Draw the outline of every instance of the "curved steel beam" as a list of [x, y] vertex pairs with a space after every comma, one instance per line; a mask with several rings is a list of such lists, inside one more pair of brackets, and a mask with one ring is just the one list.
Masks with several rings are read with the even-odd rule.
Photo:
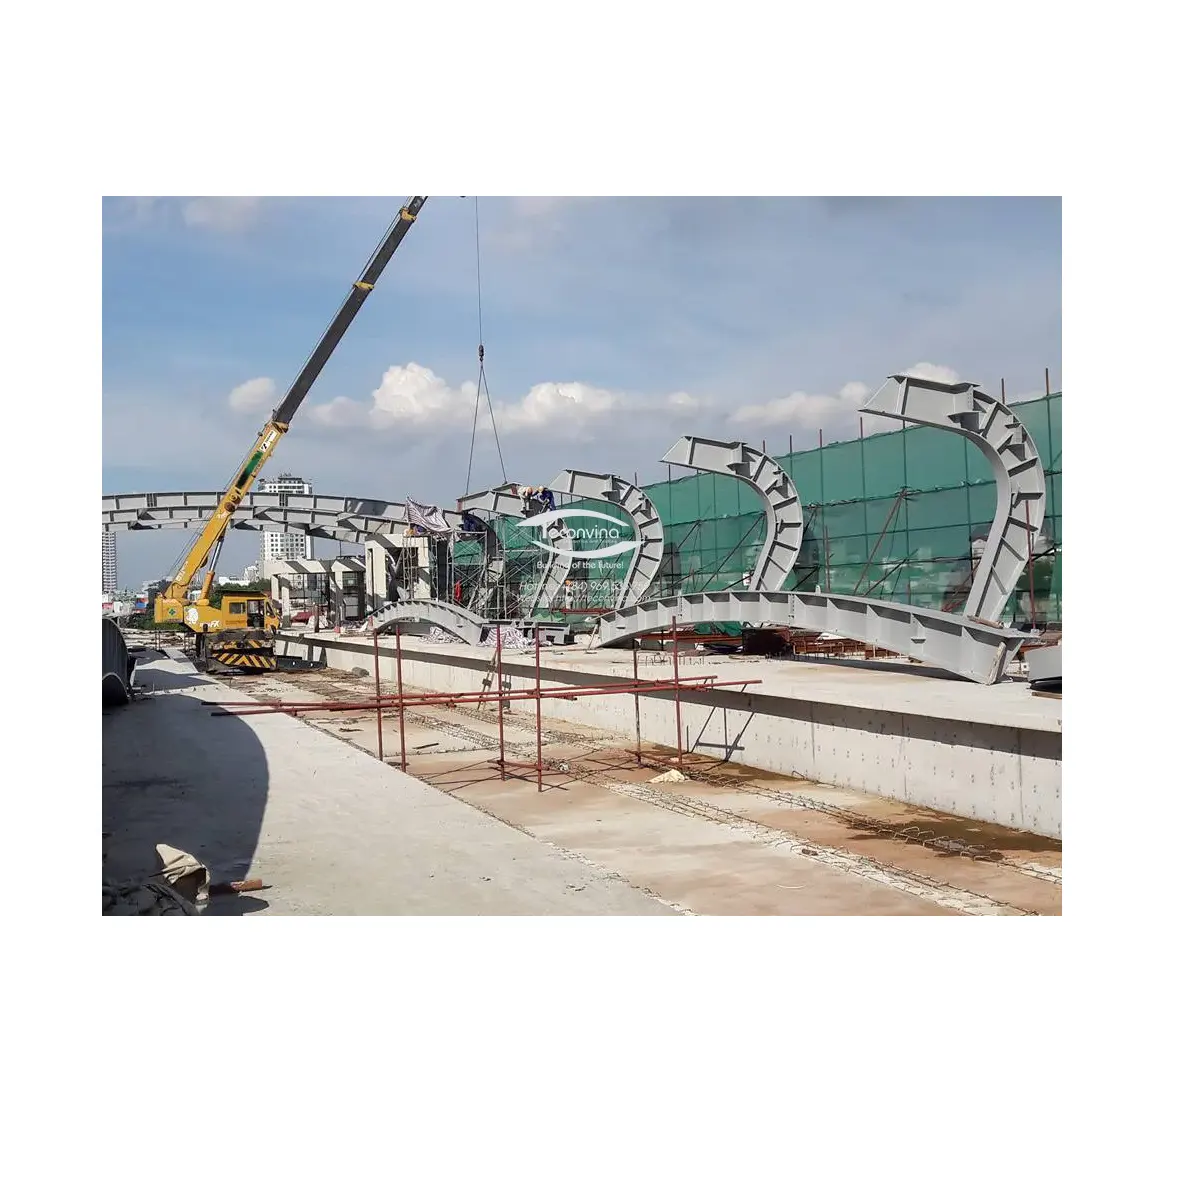
[[[364, 542], [376, 534], [399, 536], [411, 525], [405, 505], [379, 500], [330, 496], [305, 496], [254, 492], [243, 498], [231, 523], [233, 528], [253, 531], [286, 530], [339, 541]], [[111, 530], [130, 529], [188, 528], [209, 521], [224, 493], [211, 491], [105, 495], [102, 499], [102, 527]], [[458, 516], [447, 513], [448, 521]]]
[[563, 494], [611, 503], [629, 515], [637, 535], [638, 545], [613, 606], [619, 608], [637, 601], [644, 595], [657, 575], [664, 554], [664, 530], [658, 511], [644, 491], [617, 476], [566, 469], [559, 473], [550, 485], [551, 490]]
[[799, 556], [804, 524], [801, 502], [792, 480], [772, 458], [740, 441], [721, 441], [684, 435], [662, 457], [661, 461], [742, 479], [754, 489], [762, 501], [766, 518], [766, 534], [763, 545], [747, 584], [750, 590], [777, 591], [783, 587]]
[[562, 590], [570, 571], [573, 540], [564, 522], [559, 521], [542, 529], [542, 534], [549, 538], [555, 549], [549, 556], [530, 605], [531, 612], [550, 610]]
[[947, 384], [896, 374], [868, 400], [861, 411], [958, 433], [982, 450], [994, 470], [997, 492], [996, 514], [962, 615], [990, 621], [998, 621], [1028, 559], [1030, 540], [1037, 537], [1044, 521], [1046, 502], [1045, 474], [1034, 442], [1014, 412], [972, 383]]
[[422, 599], [393, 602], [371, 616], [368, 620], [369, 627], [378, 632], [404, 626], [436, 625], [459, 637], [469, 645], [479, 644], [492, 626], [476, 613], [448, 602]]
[[963, 616], [863, 597], [801, 592], [724, 591], [691, 594], [642, 603], [599, 617], [596, 644], [612, 645], [649, 632], [669, 627], [673, 617], [681, 623], [738, 623], [784, 627], [836, 634], [895, 652], [982, 684], [999, 683], [1017, 650], [1034, 636], [1013, 629], [981, 624]]
[[[560, 521], [541, 530], [554, 544], [554, 550], [550, 553], [530, 603], [530, 612], [550, 609], [565, 583], [570, 567], [573, 541], [565, 525]], [[458, 509], [486, 512], [518, 520], [534, 515], [519, 494], [518, 485], [506, 483], [498, 487], [459, 498]]]

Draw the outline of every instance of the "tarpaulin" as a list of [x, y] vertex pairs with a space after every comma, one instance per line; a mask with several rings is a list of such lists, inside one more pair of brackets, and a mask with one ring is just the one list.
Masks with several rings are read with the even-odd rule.
[[405, 506], [405, 516], [410, 525], [431, 536], [449, 536], [452, 530], [445, 518], [441, 508], [435, 505], [424, 505], [407, 498]]

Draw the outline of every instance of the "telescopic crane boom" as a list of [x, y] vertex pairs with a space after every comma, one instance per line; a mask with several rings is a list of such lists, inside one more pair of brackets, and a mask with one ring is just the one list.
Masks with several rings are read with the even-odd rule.
[[[223, 597], [220, 608], [208, 602], [217, 556], [231, 521], [298, 410], [422, 208], [426, 197], [412, 197], [400, 210], [311, 355], [257, 437], [243, 463], [212, 515], [188, 550], [180, 568], [164, 592], [155, 601], [155, 621], [180, 623], [197, 633], [197, 649], [207, 659], [204, 639], [212, 639], [215, 658], [231, 665], [274, 666], [272, 639], [262, 636], [278, 628], [278, 614], [268, 596]], [[188, 591], [195, 576], [208, 563], [208, 569], [198, 600], [188, 603]]]

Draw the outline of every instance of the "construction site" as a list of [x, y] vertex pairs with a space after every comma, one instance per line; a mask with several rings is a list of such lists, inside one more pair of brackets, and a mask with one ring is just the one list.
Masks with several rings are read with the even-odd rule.
[[[284, 494], [255, 488], [302, 403], [426, 202], [417, 196], [403, 207], [319, 343], [224, 489], [107, 494], [101, 501], [105, 534], [187, 529], [189, 542], [143, 630], [104, 618], [104, 913], [123, 915], [1061, 915], [1061, 395], [1045, 370], [1044, 396], [1009, 404], [1004, 388], [896, 374], [877, 382], [860, 414], [893, 429], [796, 448], [684, 429], [651, 460], [546, 462], [540, 476], [443, 497]], [[257, 592], [220, 592], [213, 579], [229, 531], [290, 531], [353, 545], [350, 555], [267, 563]], [[476, 406], [489, 405], [482, 340]], [[667, 478], [640, 484], [663, 463]]]

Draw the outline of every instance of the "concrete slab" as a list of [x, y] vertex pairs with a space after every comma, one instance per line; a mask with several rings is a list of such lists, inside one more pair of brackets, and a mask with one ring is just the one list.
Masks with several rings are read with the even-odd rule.
[[[883, 796], [971, 819], [1001, 824], [1048, 837], [1061, 838], [1061, 698], [1038, 697], [1015, 681], [986, 687], [886, 661], [852, 664], [682, 655], [681, 676], [713, 675], [717, 685], [711, 692], [684, 693], [680, 711], [684, 748], [751, 767]], [[402, 639], [406, 687], [440, 692], [476, 689], [491, 672], [488, 648], [435, 644], [408, 636]], [[575, 646], [542, 653], [542, 677], [545, 684], [607, 683], [632, 677], [632, 653]], [[634, 733], [634, 703], [629, 696], [592, 696], [573, 701], [544, 699], [543, 715], [598, 726], [630, 739]], [[289, 653], [320, 658], [338, 670], [374, 672], [373, 647], [368, 639], [321, 637], [287, 641]], [[671, 744], [676, 740], [676, 708], [669, 691], [640, 698], [641, 737]], [[535, 674], [531, 652], [505, 652], [502, 673], [506, 688], [529, 687]], [[640, 654], [639, 674], [644, 679], [668, 680], [673, 672], [669, 655]], [[385, 690], [395, 687], [395, 639], [382, 638], [379, 667]], [[516, 710], [530, 712], [531, 701], [517, 701]], [[732, 686], [739, 679], [761, 679], [760, 683]]]
[[[1061, 913], [1061, 846], [1046, 838], [958, 818], [851, 790], [820, 785], [690, 755], [685, 759], [686, 783], [653, 785], [662, 765], [638, 764], [631, 744], [605, 730], [552, 718], [544, 720], [544, 792], [530, 767], [513, 767], [503, 780], [497, 766], [499, 747], [496, 709], [470, 704], [458, 708], [411, 708], [405, 718], [410, 771], [473, 806], [602, 865], [688, 911], [723, 915], [1031, 913]], [[339, 670], [304, 677], [243, 679], [234, 686], [246, 696], [354, 700], [374, 696], [374, 683]], [[305, 718], [366, 753], [377, 753], [378, 729], [375, 713], [339, 713]], [[530, 714], [510, 710], [505, 717], [505, 754], [510, 763], [537, 757]], [[400, 750], [397, 716], [388, 713], [383, 722], [384, 754], [397, 767]], [[647, 748], [647, 756], [668, 757], [665, 747]], [[414, 755], [413, 746], [427, 746], [436, 738], [435, 748]], [[260, 720], [289, 721], [283, 714]]]
[[203, 680], [187, 663], [161, 658], [138, 669], [134, 681], [154, 694], [103, 717], [104, 873], [119, 877], [157, 868], [154, 845], [164, 841], [204, 860], [217, 880], [259, 876], [272, 887], [261, 893], [213, 901], [212, 913], [376, 915], [672, 915], [675, 910], [607, 871], [505, 824], [297, 720], [285, 717], [217, 718], [200, 701], [236, 697], [228, 686]]
[[[750, 694], [799, 699], [820, 703], [1014, 728], [1061, 732], [1062, 698], [1034, 696], [1027, 683], [1010, 680], [989, 687], [950, 677], [925, 667], [888, 660], [828, 662], [820, 660], [763, 660], [739, 656], [686, 654], [680, 651], [681, 674], [714, 673], [718, 680], [760, 676], [764, 682], [747, 688]], [[546, 680], [557, 679], [556, 672], [565, 672], [569, 681], [581, 674], [630, 678], [632, 657], [630, 651], [606, 649], [590, 650], [582, 643], [567, 647], [542, 648], [542, 666]], [[434, 655], [440, 661], [459, 660], [478, 671], [495, 653], [487, 646], [435, 645], [412, 635], [401, 639], [406, 657]], [[372, 644], [371, 638], [289, 635], [289, 653], [303, 653], [306, 644], [359, 650], [368, 666]], [[646, 679], [671, 677], [670, 652], [639, 654], [640, 675]], [[505, 651], [505, 667], [518, 675], [533, 674], [532, 652]], [[394, 637], [381, 637], [381, 654], [386, 661], [393, 652]], [[385, 662], [385, 679], [391, 662]]]

